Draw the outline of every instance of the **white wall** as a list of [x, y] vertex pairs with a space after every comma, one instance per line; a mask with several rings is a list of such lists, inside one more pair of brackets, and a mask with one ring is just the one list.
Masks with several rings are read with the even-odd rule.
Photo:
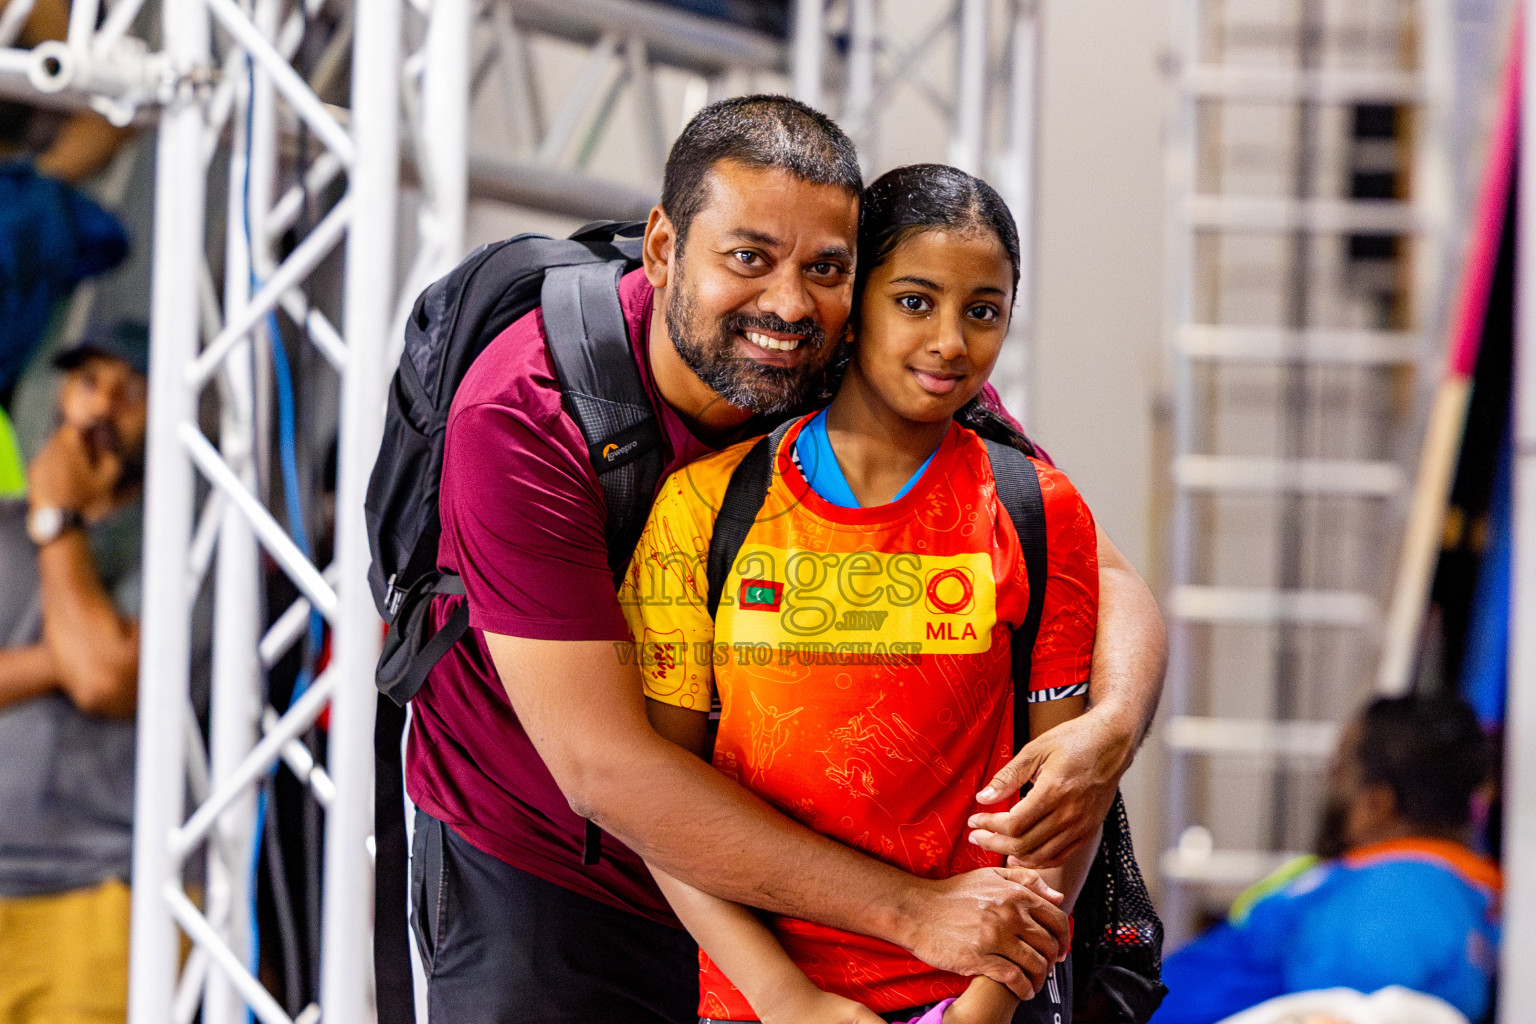
[[[1082, 491], [1101, 524], [1125, 554], [1155, 585], [1161, 526], [1153, 511], [1161, 467], [1154, 464], [1154, 411], [1162, 377], [1163, 209], [1161, 146], [1164, 82], [1160, 67], [1168, 21], [1167, 4], [1113, 0], [1046, 0], [1044, 7], [1041, 130], [1038, 143], [1037, 326], [1031, 429]], [[1162, 796], [1155, 782], [1157, 744], [1149, 741], [1124, 787], [1143, 866], [1152, 875], [1158, 849]]]
[[1161, 362], [1163, 207], [1160, 138], [1163, 80], [1158, 68], [1166, 20], [1164, 5], [1100, 0], [1051, 0], [1045, 6], [1039, 177], [1036, 363], [1031, 427], [1088, 498], [1102, 525], [1133, 562], [1145, 568], [1154, 546], [1151, 535], [1151, 422]]

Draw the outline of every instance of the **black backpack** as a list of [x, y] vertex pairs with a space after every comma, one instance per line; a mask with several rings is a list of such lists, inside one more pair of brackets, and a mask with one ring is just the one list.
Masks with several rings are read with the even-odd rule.
[[585, 227], [565, 241], [527, 234], [481, 247], [420, 295], [406, 324], [404, 353], [390, 388], [384, 433], [364, 504], [372, 561], [368, 578], [377, 608], [391, 628], [376, 676], [379, 689], [401, 707], [415, 694], [430, 669], [467, 628], [467, 613], [433, 634], [426, 622], [433, 595], [464, 593], [461, 580], [436, 566], [441, 529], [438, 502], [448, 414], [457, 386], [486, 345], [521, 316], [542, 306], [549, 352], [562, 385], [566, 408], [582, 432], [609, 508], [607, 531], [610, 564], [620, 576], [643, 526], [664, 461], [659, 428], [636, 367], [617, 293], [618, 278], [639, 264], [639, 242], [619, 237], [641, 232], [644, 224], [603, 222]]
[[[431, 629], [431, 601], [438, 594], [465, 594], [461, 579], [437, 567], [441, 524], [438, 505], [448, 415], [454, 394], [470, 366], [490, 341], [533, 308], [542, 308], [548, 350], [561, 383], [565, 407], [582, 432], [608, 508], [606, 533], [610, 565], [618, 582], [643, 527], [664, 463], [660, 430], [637, 369], [617, 293], [618, 278], [639, 265], [641, 223], [598, 222], [562, 240], [527, 234], [481, 247], [419, 296], [407, 321], [403, 354], [389, 391], [383, 436], [365, 500], [365, 517], [372, 558], [368, 579], [378, 609], [390, 627], [375, 677], [379, 690], [375, 734], [376, 935], [375, 967], [380, 1024], [407, 1024], [415, 1018], [406, 915], [408, 878], [401, 745], [406, 720], [404, 709], [432, 668], [468, 630], [468, 605], [461, 605], [440, 630]], [[599, 832], [589, 823], [584, 861], [596, 863]]]

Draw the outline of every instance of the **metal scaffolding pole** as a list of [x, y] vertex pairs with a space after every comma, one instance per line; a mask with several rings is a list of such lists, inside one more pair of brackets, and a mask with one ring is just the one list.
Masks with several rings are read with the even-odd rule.
[[1013, 213], [1020, 242], [1020, 278], [1011, 315], [1009, 337], [1012, 344], [1006, 346], [992, 378], [1006, 407], [1023, 423], [1029, 422], [1033, 398], [1029, 385], [1032, 375], [1030, 342], [1035, 318], [1035, 256], [1036, 138], [1038, 118], [1038, 85], [1040, 42], [1039, 5], [1035, 0], [1023, 0], [1012, 7], [1009, 51], [1006, 136], [996, 160], [995, 183]]
[[[467, 190], [468, 116], [472, 54], [471, 38], [475, 15], [472, 0], [434, 0], [425, 44], [422, 89], [422, 131], [433, 139], [426, 157], [430, 164], [430, 193], [423, 207], [423, 239], [432, 249], [435, 256], [423, 286], [449, 270], [463, 257]], [[430, 217], [430, 230], [425, 222]]]
[[339, 578], [331, 671], [339, 678], [331, 709], [329, 764], [338, 795], [327, 813], [325, 893], [321, 998], [327, 1024], [363, 1024], [373, 1018], [371, 945], [359, 937], [371, 934], [373, 894], [371, 860], [367, 845], [372, 830], [373, 724], [376, 692], [372, 682], [383, 633], [366, 584], [370, 558], [363, 517], [364, 496], [381, 435], [389, 368], [383, 358], [393, 288], [398, 172], [400, 0], [368, 0], [357, 5], [353, 57], [352, 126], [358, 157], [348, 194], [359, 212], [349, 227], [345, 288], [347, 368], [343, 383], [338, 459], [336, 554]]
[[877, 0], [849, 0], [848, 51], [846, 87], [842, 99], [842, 125], [856, 144], [867, 168], [872, 153], [875, 131], [874, 114], [879, 14]]
[[950, 155], [950, 162], [961, 169], [977, 175], [983, 174], [986, 143], [989, 56], [988, 23], [990, 0], [960, 0], [955, 75], [955, 108]]
[[191, 598], [184, 569], [192, 535], [193, 471], [177, 433], [182, 424], [194, 421], [197, 403], [179, 371], [196, 356], [199, 333], [198, 294], [185, 283], [199, 278], [205, 223], [204, 115], [196, 82], [209, 63], [209, 17], [202, 0], [163, 0], [162, 20], [166, 60], [176, 79], [174, 92], [161, 116], [156, 161], [155, 247], [152, 292], [150, 415], [146, 436], [145, 566], [176, 566], [180, 572], [145, 572], [141, 634], [129, 1006], [131, 1024], [164, 1024], [173, 1017], [179, 944], [166, 894], [181, 891], [179, 860], [171, 850], [171, 836], [184, 817], [185, 717], [189, 688]]
[[[468, 0], [432, 0], [421, 50], [406, 57], [405, 108], [417, 115], [410, 124], [420, 192], [416, 252], [401, 287], [388, 334], [385, 361], [391, 365], [397, 362], [404, 335], [404, 325], [416, 296], [432, 282], [448, 272], [463, 258], [469, 184], [469, 110], [473, 86], [471, 74], [475, 4]], [[506, 8], [497, 8], [502, 60], [511, 62], [516, 72], [512, 83], [520, 88], [526, 81], [526, 69], [521, 64], [521, 49]], [[527, 108], [520, 104], [512, 119], [522, 131], [530, 119]], [[419, 96], [413, 92], [412, 79], [419, 80]]]
[[[362, 515], [363, 495], [381, 434], [396, 243], [401, 10], [398, 0], [367, 0], [354, 11], [352, 104], [346, 128], [289, 62], [303, 41], [306, 17], [278, 0], [167, 0], [164, 10], [166, 51], [145, 59], [161, 76], [150, 395], [130, 1012], [132, 1024], [203, 1021], [237, 1024], [253, 1014], [265, 1024], [326, 1021], [359, 1024], [374, 1019], [370, 961], [373, 674], [382, 631], [365, 582], [369, 557]], [[292, 1018], [256, 977], [251, 909], [262, 791], [280, 759], [310, 788], [325, 817], [319, 1000]], [[285, 479], [282, 522], [267, 508], [256, 454], [265, 442], [264, 405], [271, 397], [256, 373], [268, 350], [287, 361], [274, 330], [281, 309], [341, 375], [335, 565], [323, 574], [305, 547], [302, 480]], [[433, 196], [434, 238], [441, 261], [454, 262], [463, 244], [463, 96], [450, 77], [468, 61], [467, 0], [438, 0], [460, 23], [429, 25], [451, 98], [432, 105], [428, 153], [449, 142], [458, 148], [426, 172], [443, 185]], [[209, 749], [188, 719], [192, 599], [209, 556], [216, 549]], [[280, 713], [267, 705], [265, 674], [304, 634], [313, 608], [332, 626], [332, 664]], [[230, 142], [223, 307], [213, 293], [204, 256], [207, 172], [227, 125]], [[346, 235], [344, 337], [307, 293], [308, 279]], [[257, 543], [303, 595], [262, 634], [262, 580]], [[310, 166], [281, 160], [285, 106], [326, 149]], [[306, 208], [340, 171], [350, 178], [345, 196], [310, 225]], [[204, 436], [198, 417], [200, 394], [209, 383], [217, 385], [217, 443]], [[212, 770], [189, 817], [184, 802], [187, 765], [206, 759]], [[326, 764], [299, 740], [330, 705]], [[204, 856], [208, 870], [200, 907], [190, 897], [182, 874], [192, 856]], [[194, 466], [211, 487], [193, 540]], [[212, 20], [233, 40], [221, 66], [208, 48]], [[192, 940], [192, 952], [180, 970], [176, 926]], [[280, 261], [277, 239], [296, 229], [301, 237]], [[114, 17], [130, 0], [119, 0], [102, 29], [122, 31]], [[279, 176], [294, 182], [274, 200]]]
[[[1186, 231], [1183, 214], [1195, 197], [1198, 129], [1198, 108], [1169, 89], [1168, 142], [1164, 180], [1167, 215], [1165, 227], [1167, 254], [1163, 268], [1168, 298], [1164, 305], [1165, 333], [1170, 339], [1196, 318], [1194, 277], [1189, 271], [1196, 247], [1193, 233]], [[1176, 451], [1195, 451], [1205, 446], [1196, 413], [1195, 365], [1175, 358], [1172, 362], [1173, 442]], [[1194, 495], [1186, 489], [1175, 489], [1171, 516], [1170, 563], [1176, 567], [1192, 564], [1194, 557]], [[1189, 925], [1196, 903], [1195, 894], [1183, 885], [1165, 885], [1161, 900], [1161, 914], [1168, 927], [1168, 940], [1175, 949], [1190, 937]], [[1166, 791], [1168, 799], [1165, 821], [1180, 824], [1192, 820], [1190, 792], [1194, 774], [1187, 758], [1168, 758]], [[1177, 681], [1192, 672], [1195, 640], [1191, 626], [1172, 616], [1168, 624], [1168, 678]], [[1171, 38], [1183, 60], [1194, 61], [1199, 53], [1198, 17], [1192, 3], [1170, 4]], [[1188, 717], [1197, 705], [1191, 688], [1175, 685], [1169, 689], [1165, 714], [1177, 718]]]
[[794, 25], [792, 90], [795, 97], [810, 106], [819, 108], [821, 104], [825, 42], [825, 0], [796, 0]]

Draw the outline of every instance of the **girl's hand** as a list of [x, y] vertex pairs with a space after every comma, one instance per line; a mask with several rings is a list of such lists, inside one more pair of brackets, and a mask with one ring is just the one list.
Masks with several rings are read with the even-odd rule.
[[861, 1004], [847, 998], [809, 987], [808, 991], [799, 992], [769, 1009], [760, 1010], [762, 1024], [885, 1024], [882, 1018]]

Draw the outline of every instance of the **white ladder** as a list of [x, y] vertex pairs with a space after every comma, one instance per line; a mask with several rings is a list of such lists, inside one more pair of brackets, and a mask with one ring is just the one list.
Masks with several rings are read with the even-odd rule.
[[[1252, 0], [1180, 0], [1168, 158], [1168, 334], [1173, 400], [1169, 690], [1162, 733], [1168, 760], [1167, 839], [1161, 866], [1170, 947], [1187, 938], [1196, 918], [1309, 846], [1322, 773], [1342, 722], [1371, 687], [1382, 609], [1407, 482], [1401, 439], [1418, 412], [1410, 369], [1430, 362], [1447, 202], [1435, 154], [1443, 138], [1444, 16], [1430, 0], [1298, 0], [1291, 6]], [[1380, 133], [1383, 117], [1398, 130]]]

